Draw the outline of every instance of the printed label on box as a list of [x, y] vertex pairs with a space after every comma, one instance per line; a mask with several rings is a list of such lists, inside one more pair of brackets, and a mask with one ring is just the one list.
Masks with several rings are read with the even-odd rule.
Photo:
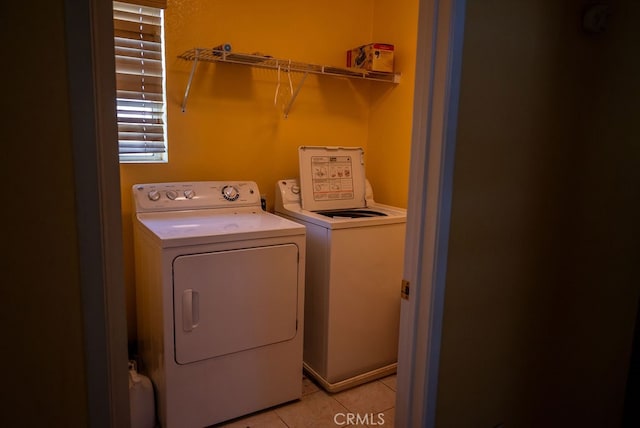
[[352, 173], [352, 158], [349, 156], [314, 156], [311, 158], [312, 172], [313, 197], [315, 201], [327, 200], [348, 200], [354, 198], [354, 187]]
[[394, 72], [394, 45], [379, 43], [374, 43], [365, 45], [347, 51], [347, 67], [363, 69], [371, 71], [390, 72]]

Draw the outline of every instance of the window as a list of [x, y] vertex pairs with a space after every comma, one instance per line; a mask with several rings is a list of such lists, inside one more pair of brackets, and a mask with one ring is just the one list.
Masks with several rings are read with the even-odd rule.
[[113, 2], [117, 100], [117, 111], [119, 154], [121, 162], [167, 162], [165, 95], [164, 82], [165, 65], [163, 39], [163, 9], [162, 0], [130, 0], [136, 3]]

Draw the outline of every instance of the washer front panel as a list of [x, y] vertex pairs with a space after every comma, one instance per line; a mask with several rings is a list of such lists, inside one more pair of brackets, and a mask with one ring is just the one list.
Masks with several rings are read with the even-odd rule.
[[298, 247], [293, 244], [280, 245], [179, 256], [173, 261], [173, 272], [175, 356], [177, 364], [187, 364], [289, 340], [295, 337], [297, 332], [298, 268]]

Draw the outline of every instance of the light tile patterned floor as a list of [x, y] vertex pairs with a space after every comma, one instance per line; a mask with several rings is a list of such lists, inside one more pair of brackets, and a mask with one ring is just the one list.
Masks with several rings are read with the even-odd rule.
[[219, 427], [234, 428], [330, 428], [345, 426], [378, 427], [383, 426], [394, 427], [395, 406], [396, 374], [348, 390], [332, 394], [326, 392], [319, 387], [309, 379], [303, 377], [303, 392], [301, 400], [296, 401], [259, 412], [219, 425]]

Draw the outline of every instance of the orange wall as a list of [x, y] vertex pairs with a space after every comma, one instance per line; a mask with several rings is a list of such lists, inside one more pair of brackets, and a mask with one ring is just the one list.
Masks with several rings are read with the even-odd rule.
[[394, 64], [397, 70], [402, 72], [402, 83], [391, 92], [381, 85], [372, 86], [370, 102], [369, 136], [367, 149], [367, 171], [374, 190], [374, 196], [377, 201], [396, 206], [406, 207], [408, 194], [409, 166], [413, 111], [413, 102], [416, 54], [418, 0], [408, 0], [401, 2], [390, 0], [379, 0], [375, 2], [373, 36], [375, 40], [384, 41], [395, 45]]
[[[168, 164], [121, 164], [121, 175], [125, 268], [130, 339], [135, 337], [135, 299], [130, 189], [134, 183], [201, 180], [254, 180], [267, 199], [268, 209], [272, 209], [276, 180], [297, 176], [297, 147], [301, 145], [359, 146], [365, 148], [365, 160], [373, 165], [368, 171], [369, 178], [381, 189], [379, 201], [402, 206], [406, 204], [410, 123], [412, 100], [417, 0], [393, 8], [390, 0], [310, 1], [280, 0], [271, 1], [169, 0], [165, 16], [165, 38], [167, 65], [167, 96]], [[396, 70], [403, 73], [401, 85], [310, 75], [306, 80], [287, 118], [283, 117], [281, 106], [273, 106], [278, 72], [237, 65], [200, 63], [194, 76], [185, 112], [180, 111], [192, 64], [176, 57], [192, 47], [209, 47], [230, 42], [234, 51], [246, 53], [255, 52], [308, 63], [344, 66], [346, 49], [374, 41], [396, 43], [398, 54]], [[403, 171], [395, 178], [396, 193], [392, 193], [382, 185], [392, 171]], [[287, 74], [281, 72], [281, 90], [288, 86]], [[292, 77], [294, 88], [302, 76], [294, 73]], [[383, 18], [387, 15], [394, 18], [388, 22]]]

